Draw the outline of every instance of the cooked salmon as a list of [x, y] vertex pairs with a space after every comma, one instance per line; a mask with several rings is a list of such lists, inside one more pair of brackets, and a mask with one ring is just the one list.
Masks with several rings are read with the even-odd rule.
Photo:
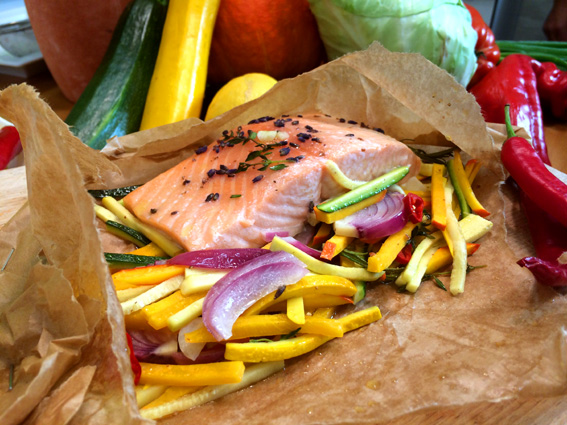
[[161, 230], [175, 239], [187, 250], [238, 247], [259, 247], [265, 243], [265, 235], [270, 232], [288, 232], [291, 236], [301, 232], [313, 205], [344, 192], [331, 178], [325, 167], [325, 162], [332, 159], [350, 179], [365, 181], [370, 180], [398, 166], [410, 166], [408, 178], [418, 173], [420, 160], [408, 147], [379, 131], [354, 122], [319, 115], [277, 118], [262, 117], [232, 131], [225, 131], [223, 137], [214, 144], [198, 149], [195, 154], [137, 189], [124, 198], [125, 206], [144, 222]]

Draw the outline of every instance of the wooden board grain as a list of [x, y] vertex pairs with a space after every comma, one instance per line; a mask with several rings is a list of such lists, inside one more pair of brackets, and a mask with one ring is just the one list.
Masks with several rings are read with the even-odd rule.
[[0, 171], [0, 228], [25, 204], [27, 197], [26, 176], [24, 166], [14, 168]]

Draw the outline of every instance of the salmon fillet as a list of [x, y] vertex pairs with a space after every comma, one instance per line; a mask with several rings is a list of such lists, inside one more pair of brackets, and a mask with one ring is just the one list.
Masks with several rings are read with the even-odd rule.
[[[224, 136], [214, 144], [198, 149], [194, 155], [140, 187], [124, 198], [125, 205], [142, 221], [159, 229], [172, 237], [189, 251], [200, 249], [258, 247], [264, 245], [267, 232], [288, 232], [291, 236], [303, 231], [311, 206], [345, 191], [333, 181], [325, 167], [325, 162], [332, 159], [350, 179], [365, 181], [373, 179], [398, 166], [410, 165], [409, 178], [419, 172], [420, 160], [407, 146], [386, 135], [353, 122], [319, 115], [278, 118], [263, 117], [231, 132], [225, 131]], [[261, 169], [265, 159], [272, 161], [267, 168]]]

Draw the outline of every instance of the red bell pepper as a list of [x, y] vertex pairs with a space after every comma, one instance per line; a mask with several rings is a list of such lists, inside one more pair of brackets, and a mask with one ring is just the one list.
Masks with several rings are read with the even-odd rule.
[[525, 55], [515, 54], [507, 57], [477, 84], [470, 89], [480, 106], [486, 122], [505, 123], [504, 110], [506, 104], [510, 104], [510, 113], [512, 124], [526, 128], [532, 139], [533, 146], [537, 154], [546, 164], [550, 164], [544, 137], [543, 116], [537, 88], [537, 76], [534, 70], [533, 59]]
[[19, 134], [17, 130], [14, 126], [8, 125], [0, 128], [0, 170], [5, 169], [8, 164], [21, 150], [21, 144]]
[[554, 117], [567, 121], [567, 71], [560, 71], [555, 64], [551, 62], [539, 62], [532, 59], [532, 65], [537, 77], [537, 88], [542, 105], [549, 108]]
[[404, 265], [408, 264], [412, 256], [413, 248], [412, 244], [408, 242], [404, 247], [398, 254], [395, 259], [399, 264]]
[[465, 4], [471, 15], [473, 28], [477, 34], [477, 41], [475, 47], [475, 52], [477, 56], [477, 68], [468, 86], [471, 87], [477, 83], [494, 68], [496, 67], [500, 59], [500, 49], [496, 43], [494, 34], [490, 28], [485, 22], [479, 12], [473, 7], [467, 4]]

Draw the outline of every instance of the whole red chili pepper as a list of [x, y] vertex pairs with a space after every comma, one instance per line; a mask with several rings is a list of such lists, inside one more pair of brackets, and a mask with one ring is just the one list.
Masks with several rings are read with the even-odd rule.
[[409, 193], [403, 198], [405, 212], [406, 212], [408, 220], [415, 224], [420, 223], [423, 218], [424, 200], [419, 196], [413, 193]]
[[554, 117], [567, 121], [567, 71], [560, 71], [555, 64], [550, 62], [539, 62], [532, 59], [532, 66], [537, 76], [537, 88], [542, 105], [549, 108]]
[[479, 12], [473, 7], [467, 4], [465, 4], [471, 15], [472, 21], [472, 27], [477, 34], [477, 41], [475, 47], [475, 52], [477, 56], [477, 68], [468, 86], [471, 87], [480, 81], [491, 70], [496, 67], [500, 58], [500, 49], [496, 43], [494, 34], [490, 28], [485, 22]]
[[127, 342], [128, 346], [130, 362], [131, 362], [131, 368], [134, 375], [134, 384], [137, 385], [140, 379], [141, 375], [141, 366], [139, 362], [134, 353], [134, 351], [131, 337], [127, 332], [126, 334]]
[[21, 150], [21, 146], [19, 134], [17, 130], [14, 126], [8, 125], [0, 128], [0, 170], [4, 169], [8, 164]]
[[537, 280], [539, 282], [546, 285], [555, 286], [567, 286], [567, 264], [562, 264], [558, 262], [558, 258], [565, 252], [567, 252], [567, 229], [538, 207], [524, 192], [520, 190], [520, 202], [527, 218], [531, 236], [537, 257], [525, 257], [517, 262], [520, 266], [528, 268]]
[[526, 128], [532, 139], [533, 146], [537, 154], [546, 164], [550, 164], [544, 137], [542, 110], [537, 89], [537, 76], [533, 68], [532, 59], [528, 55], [515, 54], [507, 57], [477, 84], [470, 89], [480, 106], [486, 122], [505, 123], [504, 108], [506, 104], [510, 104], [510, 116], [513, 124]]
[[534, 149], [526, 139], [516, 136], [512, 127], [509, 114], [509, 105], [505, 105], [505, 116], [508, 139], [504, 142], [501, 152], [501, 159], [504, 166], [521, 189], [532, 201], [556, 220], [563, 226], [567, 226], [567, 186], [547, 169], [541, 158], [537, 154]]

